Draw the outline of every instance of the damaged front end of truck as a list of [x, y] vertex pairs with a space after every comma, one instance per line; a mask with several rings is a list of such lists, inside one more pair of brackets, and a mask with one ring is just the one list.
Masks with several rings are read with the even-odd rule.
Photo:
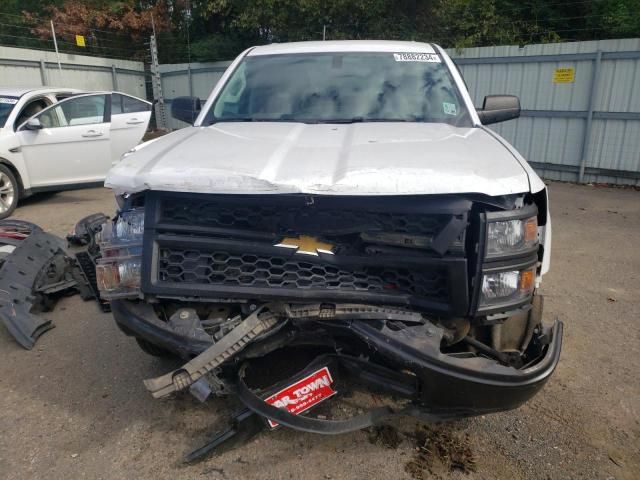
[[366, 427], [398, 412], [385, 407], [347, 420], [331, 421], [296, 415], [346, 388], [361, 387], [408, 400], [401, 413], [444, 418], [475, 415], [515, 408], [533, 396], [549, 378], [559, 359], [563, 324], [542, 322], [543, 298], [535, 293], [543, 262], [548, 215], [546, 189], [534, 194], [519, 194], [494, 197], [476, 194], [391, 196], [233, 195], [148, 191], [121, 198], [121, 210], [116, 219], [103, 227], [97, 273], [102, 296], [110, 301], [117, 324], [150, 354], [176, 354], [188, 361], [183, 367], [144, 383], [156, 399], [186, 389], [202, 399], [210, 395], [237, 394], [252, 416], [305, 431], [335, 433]]

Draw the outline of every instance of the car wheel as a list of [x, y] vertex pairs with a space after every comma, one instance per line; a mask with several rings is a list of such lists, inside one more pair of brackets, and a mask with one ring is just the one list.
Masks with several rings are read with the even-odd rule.
[[136, 341], [141, 349], [146, 353], [153, 356], [158, 357], [162, 357], [166, 358], [175, 356], [174, 354], [162, 348], [143, 339], [135, 337]]
[[16, 208], [18, 200], [18, 184], [14, 175], [9, 168], [4, 165], [0, 164], [0, 220], [10, 216]]

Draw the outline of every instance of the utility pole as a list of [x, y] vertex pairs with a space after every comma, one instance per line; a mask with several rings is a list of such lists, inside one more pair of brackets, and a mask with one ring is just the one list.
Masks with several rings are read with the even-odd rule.
[[326, 39], [326, 25], [323, 25], [323, 41], [327, 40]]
[[50, 22], [53, 40], [58, 63], [59, 71], [61, 71], [61, 64], [59, 54], [54, 26], [52, 20]]
[[152, 24], [153, 34], [150, 40], [151, 61], [152, 83], [154, 101], [154, 105], [156, 121], [156, 127], [159, 129], [169, 129], [169, 125], [166, 112], [166, 108], [162, 88], [161, 75], [159, 69], [158, 51], [156, 37], [155, 26], [152, 15]]
[[152, 85], [153, 89], [154, 104], [157, 129], [167, 129], [169, 128], [167, 119], [165, 103], [162, 90], [161, 75], [159, 69], [158, 54], [157, 49], [156, 36], [152, 35], [150, 40], [151, 58]]

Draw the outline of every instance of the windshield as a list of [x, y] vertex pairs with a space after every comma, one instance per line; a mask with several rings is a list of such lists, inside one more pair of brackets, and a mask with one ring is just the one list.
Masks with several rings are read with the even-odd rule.
[[19, 98], [11, 96], [0, 96], [0, 128], [3, 128], [10, 113], [13, 109]]
[[458, 126], [472, 126], [469, 114], [448, 69], [438, 54], [420, 53], [350, 53], [333, 53], [251, 56], [245, 57], [225, 84], [203, 123], [207, 125], [217, 122], [238, 121], [283, 121], [313, 123], [339, 123], [385, 121], [428, 122], [446, 123]]

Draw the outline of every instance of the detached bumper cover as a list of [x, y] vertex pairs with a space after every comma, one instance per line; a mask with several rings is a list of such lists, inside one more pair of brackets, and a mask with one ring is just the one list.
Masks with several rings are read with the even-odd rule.
[[[547, 334], [551, 338], [542, 355], [532, 366], [520, 369], [501, 365], [492, 360], [480, 357], [468, 358], [457, 358], [440, 352], [441, 331], [432, 325], [421, 325], [392, 330], [381, 321], [351, 320], [353, 321], [323, 322], [328, 331], [335, 331], [343, 336], [348, 335], [366, 343], [374, 353], [368, 363], [390, 366], [398, 371], [405, 370], [415, 375], [418, 386], [410, 395], [416, 404], [435, 414], [469, 416], [516, 408], [536, 394], [551, 376], [559, 361], [562, 341], [563, 323], [557, 320]], [[170, 330], [166, 324], [158, 319], [149, 305], [125, 301], [112, 301], [112, 310], [117, 323], [126, 334], [139, 337], [186, 358], [199, 354], [211, 346], [210, 342], [188, 338]]]

